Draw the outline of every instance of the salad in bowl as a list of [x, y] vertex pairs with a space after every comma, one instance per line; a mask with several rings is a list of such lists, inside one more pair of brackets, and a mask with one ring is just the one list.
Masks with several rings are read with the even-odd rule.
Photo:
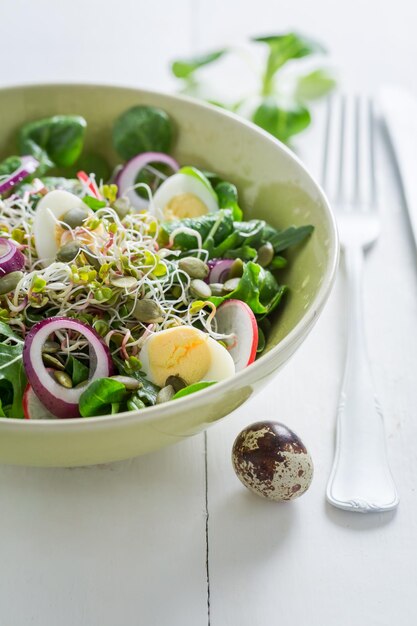
[[268, 340], [271, 314], [285, 305], [287, 288], [280, 276], [289, 262], [286, 251], [314, 234], [309, 223], [278, 229], [263, 219], [248, 218], [235, 182], [193, 162], [178, 162], [171, 154], [176, 126], [163, 108], [140, 104], [124, 110], [113, 122], [111, 141], [119, 164], [111, 169], [105, 160], [84, 151], [84, 138], [90, 129], [81, 115], [55, 115], [24, 123], [17, 133], [18, 152], [0, 162], [0, 416], [12, 419], [46, 420], [96, 416], [143, 410], [153, 405], [171, 402], [225, 380], [249, 367], [262, 353]]

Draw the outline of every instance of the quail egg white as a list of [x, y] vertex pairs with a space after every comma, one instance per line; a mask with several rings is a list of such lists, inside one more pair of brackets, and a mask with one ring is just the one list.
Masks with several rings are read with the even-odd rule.
[[181, 378], [189, 385], [202, 381], [219, 381], [235, 375], [235, 368], [233, 360], [227, 349], [205, 333], [191, 326], [179, 326], [157, 332], [146, 339], [139, 356], [143, 369], [150, 381], [161, 387], [165, 385], [167, 378], [171, 376], [176, 376]]
[[61, 239], [64, 229], [57, 221], [61, 219], [70, 209], [81, 208], [85, 210], [87, 215], [92, 212], [79, 197], [67, 191], [61, 190], [53, 190], [41, 198], [37, 205], [34, 219], [33, 230], [37, 254], [46, 266], [54, 260], [57, 252], [61, 245]]
[[167, 220], [199, 217], [207, 213], [218, 211], [219, 209], [217, 197], [207, 178], [200, 171], [193, 167], [183, 167], [175, 174], [166, 179], [157, 190], [153, 198], [153, 204], [158, 214], [160, 213], [162, 218]]

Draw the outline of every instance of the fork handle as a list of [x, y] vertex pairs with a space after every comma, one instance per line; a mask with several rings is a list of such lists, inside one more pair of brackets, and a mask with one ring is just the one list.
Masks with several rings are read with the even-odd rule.
[[388, 463], [384, 424], [381, 408], [375, 395], [370, 367], [366, 352], [362, 305], [362, 280], [364, 253], [361, 247], [347, 247], [344, 252], [347, 281], [347, 298], [349, 314], [346, 360], [337, 418], [335, 457], [327, 488], [327, 498], [330, 503], [339, 508], [361, 512], [380, 512], [394, 509], [398, 503], [398, 497]]

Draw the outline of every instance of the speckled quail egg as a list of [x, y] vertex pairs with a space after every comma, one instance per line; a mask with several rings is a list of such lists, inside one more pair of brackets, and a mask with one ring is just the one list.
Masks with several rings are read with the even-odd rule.
[[310, 486], [313, 475], [313, 463], [310, 455], [300, 438], [292, 431], [283, 424], [271, 421], [263, 421], [252, 424], [240, 432], [234, 443], [232, 451], [232, 461], [235, 472], [242, 483], [253, 492], [265, 498], [277, 501], [293, 500], [303, 494]]

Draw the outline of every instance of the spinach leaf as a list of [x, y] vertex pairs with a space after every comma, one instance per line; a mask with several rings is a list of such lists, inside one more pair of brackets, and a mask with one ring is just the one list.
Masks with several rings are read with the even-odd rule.
[[306, 225], [298, 227], [292, 226], [284, 230], [278, 231], [269, 225], [265, 225], [262, 236], [265, 242], [270, 242], [274, 248], [275, 253], [277, 254], [291, 246], [298, 244], [311, 234], [315, 227], [311, 225]]
[[81, 170], [89, 174], [93, 173], [97, 182], [103, 181], [105, 182], [110, 179], [112, 170], [109, 164], [105, 158], [98, 154], [88, 152], [80, 155], [80, 156], [72, 166], [65, 168], [58, 173], [67, 178], [76, 178], [77, 173]]
[[274, 136], [284, 142], [288, 141], [290, 137], [302, 131], [309, 126], [311, 120], [311, 116], [308, 109], [299, 104], [295, 103], [289, 107], [278, 106], [275, 98], [271, 97], [266, 97], [254, 112], [252, 118], [253, 122]]
[[215, 189], [218, 199], [219, 207], [222, 209], [231, 209], [234, 221], [242, 221], [243, 213], [241, 209], [238, 204], [238, 194], [236, 186], [226, 181], [223, 181], [216, 185]]
[[[211, 213], [195, 218], [187, 218], [180, 220], [174, 220], [163, 222], [160, 227], [160, 236], [163, 243], [168, 243], [170, 235], [177, 229], [185, 227], [193, 230], [199, 233], [203, 241], [207, 240], [209, 236], [213, 244], [217, 244], [225, 240], [233, 231], [234, 226], [232, 213], [228, 210], [223, 210], [216, 213]], [[196, 237], [191, 234], [179, 232], [174, 239], [174, 246], [183, 250], [189, 250], [196, 247]]]
[[117, 403], [122, 401], [126, 395], [126, 388], [122, 383], [110, 378], [100, 378], [93, 381], [81, 395], [79, 401], [79, 409], [81, 417], [89, 417], [111, 413], [112, 403]]
[[212, 296], [208, 300], [218, 306], [227, 299], [237, 299], [247, 303], [255, 314], [264, 315], [270, 313], [278, 304], [283, 294], [286, 290], [286, 286], [279, 286], [274, 276], [269, 272], [256, 263], [249, 261], [244, 268], [243, 274], [236, 289], [224, 296]]
[[[23, 365], [22, 353], [23, 349], [23, 341], [11, 330], [7, 324], [0, 322], [0, 334], [2, 338], [0, 345], [0, 401], [4, 412], [6, 407], [10, 407], [8, 416], [19, 418], [23, 417], [22, 399], [27, 380]], [[4, 338], [13, 339], [15, 343], [4, 343]]]
[[113, 129], [113, 140], [114, 148], [122, 158], [128, 160], [140, 153], [152, 151], [159, 152], [169, 152], [173, 141], [173, 126], [171, 120], [166, 112], [159, 108], [148, 106], [139, 105], [131, 108], [123, 113], [116, 119]]
[[138, 394], [134, 394], [131, 398], [128, 399], [127, 404], [127, 410], [141, 410], [144, 408], [146, 408], [146, 404], [139, 398]]
[[219, 59], [228, 51], [225, 49], [220, 50], [186, 59], [177, 60], [173, 62], [171, 68], [174, 75], [178, 78], [187, 79], [191, 77], [195, 70], [203, 66], [210, 64]]
[[69, 358], [65, 367], [65, 371], [68, 373], [72, 380], [74, 387], [81, 383], [85, 381], [89, 378], [89, 368], [83, 362], [76, 358], [71, 355]]
[[20, 167], [22, 162], [21, 157], [17, 156], [9, 156], [0, 163], [0, 176], [7, 176], [11, 174]]
[[19, 135], [19, 147], [21, 154], [32, 154], [41, 162], [41, 172], [53, 166], [64, 167], [72, 165], [79, 157], [82, 151], [86, 126], [86, 120], [80, 116], [66, 115], [57, 115], [52, 117], [39, 120], [25, 124], [21, 129]]
[[144, 372], [133, 369], [124, 361], [117, 357], [114, 357], [113, 360], [118, 370], [119, 374], [132, 377], [139, 381], [142, 385], [140, 387], [131, 398], [133, 402], [135, 396], [139, 399], [147, 406], [155, 404], [157, 395], [160, 389], [157, 385], [155, 385], [148, 380]]
[[188, 386], [182, 389], [176, 393], [172, 398], [172, 400], [178, 399], [184, 397], [201, 390], [216, 384], [216, 381], [212, 381], [206, 382], [198, 382]]
[[95, 211], [99, 209], [103, 208], [107, 206], [107, 202], [103, 200], [99, 200], [97, 197], [87, 195], [82, 198], [83, 202], [90, 208]]

